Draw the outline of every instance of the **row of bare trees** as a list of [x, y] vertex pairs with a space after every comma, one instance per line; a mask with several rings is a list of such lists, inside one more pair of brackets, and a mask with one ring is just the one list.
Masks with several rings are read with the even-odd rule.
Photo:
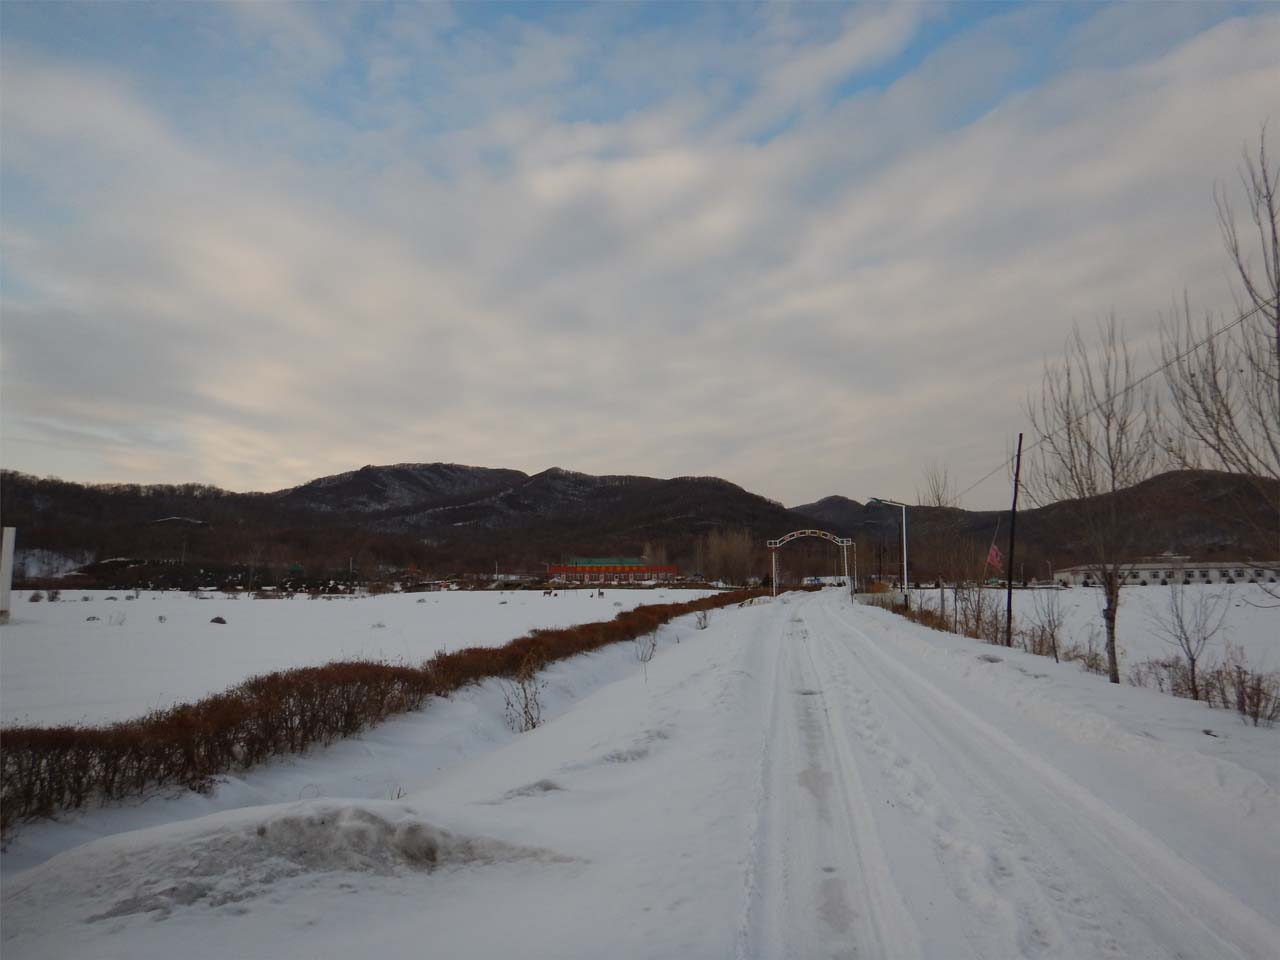
[[[1113, 317], [1100, 323], [1093, 343], [1075, 329], [1059, 362], [1046, 364], [1041, 394], [1027, 405], [1038, 438], [1030, 453], [1025, 490], [1036, 504], [1072, 501], [1092, 576], [1103, 587], [1107, 669], [1111, 683], [1121, 682], [1116, 651], [1116, 625], [1122, 585], [1135, 554], [1137, 528], [1124, 514], [1120, 493], [1168, 467], [1213, 468], [1249, 476], [1256, 494], [1271, 504], [1268, 542], [1277, 544], [1276, 556], [1250, 559], [1254, 565], [1280, 557], [1280, 198], [1280, 167], [1268, 158], [1265, 127], [1255, 150], [1246, 150], [1241, 171], [1245, 216], [1252, 226], [1242, 228], [1237, 206], [1224, 188], [1214, 193], [1222, 236], [1240, 291], [1237, 316], [1228, 319], [1209, 314], [1196, 323], [1186, 305], [1162, 328], [1164, 403], [1159, 402], [1151, 373], [1139, 376], [1119, 322]], [[941, 501], [948, 488], [946, 474], [935, 468], [926, 477], [929, 497]]]

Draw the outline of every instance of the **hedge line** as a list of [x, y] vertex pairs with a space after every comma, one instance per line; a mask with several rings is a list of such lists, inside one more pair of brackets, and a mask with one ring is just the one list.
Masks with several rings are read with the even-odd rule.
[[249, 679], [228, 690], [193, 703], [158, 710], [140, 718], [105, 726], [11, 727], [0, 730], [0, 832], [6, 833], [17, 821], [50, 817], [58, 812], [135, 796], [155, 788], [174, 786], [207, 791], [218, 773], [245, 769], [274, 756], [296, 753], [358, 732], [393, 715], [420, 708], [428, 697], [444, 695], [492, 677], [514, 677], [518, 672], [645, 635], [681, 615], [740, 603], [765, 592], [743, 590], [681, 603], [642, 606], [617, 615], [613, 620], [559, 629], [536, 630], [499, 648], [471, 648], [437, 655], [418, 668], [368, 661], [347, 661], [270, 673]]

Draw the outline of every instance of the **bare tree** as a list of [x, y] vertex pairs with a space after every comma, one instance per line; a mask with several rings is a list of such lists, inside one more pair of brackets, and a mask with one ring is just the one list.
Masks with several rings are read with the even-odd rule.
[[1188, 666], [1188, 680], [1192, 699], [1200, 700], [1197, 673], [1197, 664], [1210, 640], [1222, 629], [1230, 604], [1230, 594], [1213, 591], [1208, 585], [1191, 588], [1194, 597], [1187, 599], [1185, 587], [1176, 582], [1170, 585], [1169, 605], [1166, 611], [1155, 615], [1157, 627], [1167, 641], [1177, 647]]
[[1265, 126], [1259, 137], [1256, 156], [1246, 148], [1240, 175], [1250, 229], [1240, 230], [1230, 194], [1222, 187], [1214, 192], [1223, 241], [1244, 296], [1238, 305], [1240, 318], [1224, 327], [1210, 314], [1199, 325], [1193, 321], [1188, 305], [1163, 331], [1162, 350], [1173, 415], [1161, 428], [1161, 441], [1181, 466], [1194, 467], [1205, 464], [1253, 478], [1256, 493], [1272, 506], [1273, 525], [1267, 532], [1280, 551], [1280, 165], [1268, 159]]
[[1040, 655], [1052, 654], [1055, 662], [1059, 662], [1059, 641], [1065, 625], [1065, 614], [1061, 606], [1057, 589], [1033, 590], [1033, 597], [1035, 614], [1030, 626], [1024, 633], [1026, 647], [1030, 652]]
[[1151, 396], [1137, 376], [1120, 326], [1114, 317], [1100, 324], [1096, 357], [1077, 328], [1068, 339], [1063, 360], [1058, 366], [1046, 362], [1041, 397], [1028, 403], [1028, 415], [1039, 437], [1025, 463], [1027, 495], [1038, 505], [1070, 500], [1089, 571], [1105, 590], [1104, 619], [1109, 680], [1120, 683], [1116, 643], [1116, 625], [1122, 585], [1134, 558], [1136, 528], [1117, 495], [1154, 474], [1159, 461], [1152, 421]]
[[659, 565], [665, 565], [669, 563], [667, 545], [663, 542], [651, 542], [645, 541], [643, 549], [643, 554], [648, 564]]
[[935, 460], [926, 465], [924, 476], [924, 490], [917, 489], [917, 500], [919, 505], [924, 506], [949, 508], [957, 506], [958, 498], [954, 483], [945, 464]]
[[736, 584], [745, 582], [752, 572], [755, 552], [755, 544], [750, 531], [745, 529], [727, 530], [716, 528], [709, 533], [706, 540], [706, 573], [713, 578]]

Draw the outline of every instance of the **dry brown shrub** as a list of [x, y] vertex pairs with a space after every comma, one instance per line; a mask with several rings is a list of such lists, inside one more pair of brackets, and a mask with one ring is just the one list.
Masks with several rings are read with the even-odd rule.
[[1103, 649], [1098, 646], [1098, 635], [1096, 629], [1091, 629], [1089, 633], [1085, 644], [1071, 644], [1061, 649], [1060, 656], [1063, 662], [1079, 662], [1086, 671], [1094, 673], [1106, 673], [1108, 669], [1107, 660]]
[[913, 621], [936, 630], [947, 632], [951, 630], [951, 622], [937, 610], [931, 607], [924, 607], [908, 610], [898, 611]]
[[[1237, 711], [1242, 719], [1256, 726], [1272, 727], [1280, 720], [1280, 673], [1263, 673], [1251, 670], [1239, 657], [1231, 657], [1229, 648], [1228, 659], [1205, 671], [1196, 686], [1201, 698], [1211, 707]], [[1131, 685], [1167, 692], [1175, 696], [1193, 699], [1189, 667], [1184, 658], [1176, 657], [1149, 660], [1134, 664], [1129, 669], [1128, 680]]]
[[648, 634], [677, 616], [739, 603], [764, 591], [735, 591], [678, 604], [653, 605], [619, 613], [613, 620], [560, 629], [536, 630], [499, 648], [471, 648], [437, 655], [419, 668], [371, 661], [338, 662], [251, 677], [231, 689], [196, 702], [159, 710], [137, 719], [105, 726], [11, 727], [0, 730], [0, 831], [6, 833], [18, 821], [51, 816], [59, 811], [138, 795], [157, 788], [180, 786], [198, 790], [209, 789], [216, 775], [352, 735], [392, 715], [418, 709], [430, 695], [443, 695], [490, 678], [532, 678], [546, 664]]

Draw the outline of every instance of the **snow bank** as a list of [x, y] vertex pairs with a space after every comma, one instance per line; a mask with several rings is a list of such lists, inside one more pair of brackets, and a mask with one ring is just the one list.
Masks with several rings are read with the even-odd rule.
[[[558, 664], [548, 674], [549, 722], [524, 735], [505, 730], [498, 684], [469, 688], [440, 707], [222, 784], [215, 795], [90, 812], [65, 824], [38, 824], [18, 844], [105, 828], [149, 828], [89, 844], [5, 877], [3, 956], [146, 960], [246, 956], [346, 958], [376, 949], [379, 957], [464, 956], [476, 958], [874, 956], [982, 960], [999, 957], [1272, 957], [1280, 934], [1277, 731], [1243, 726], [1230, 714], [1083, 673], [1076, 667], [934, 631], [827, 591], [714, 614], [706, 631], [684, 624], [664, 628], [658, 656], [643, 666], [626, 644]], [[205, 805], [253, 796], [253, 808], [161, 827]], [[368, 802], [337, 795], [401, 784], [406, 798]]]
[[568, 863], [569, 858], [544, 850], [449, 831], [424, 820], [415, 808], [398, 802], [311, 800], [285, 805], [250, 808], [102, 839], [54, 858], [24, 875], [22, 883], [6, 893], [4, 939], [21, 938], [31, 924], [61, 913], [64, 920], [91, 924], [139, 915], [165, 920], [177, 911], [237, 906], [233, 912], [247, 912], [253, 903], [270, 897], [277, 888], [305, 886], [324, 874], [374, 874], [388, 877], [408, 871], [431, 871], [519, 860]]

